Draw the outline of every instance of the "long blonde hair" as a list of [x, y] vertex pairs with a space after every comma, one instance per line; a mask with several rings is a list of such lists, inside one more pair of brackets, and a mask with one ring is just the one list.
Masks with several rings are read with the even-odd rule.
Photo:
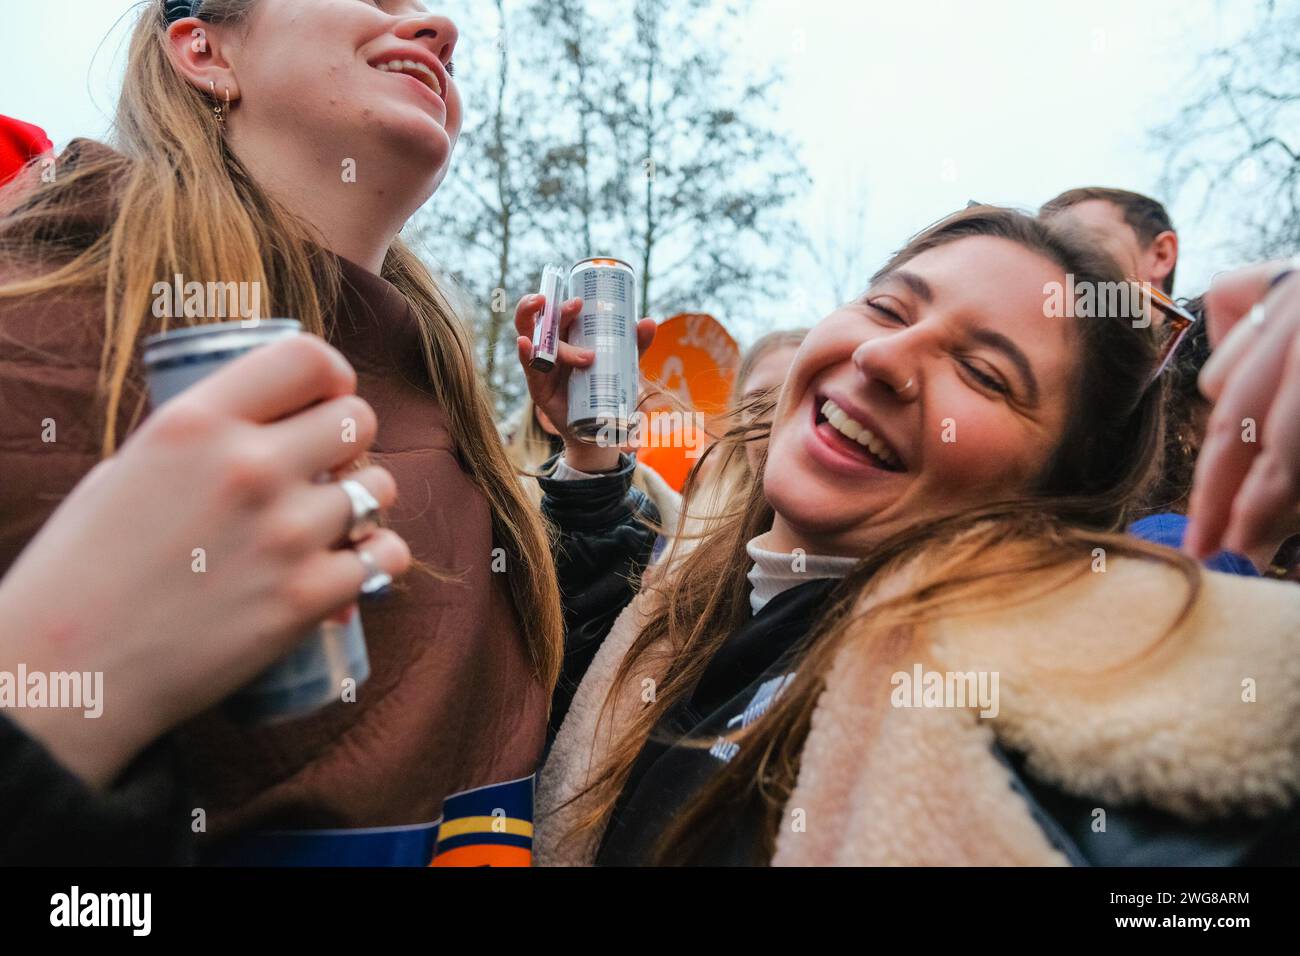
[[[327, 336], [326, 320], [340, 288], [339, 261], [318, 247], [309, 226], [287, 211], [262, 189], [228, 146], [207, 99], [178, 73], [169, 57], [162, 3], [146, 3], [131, 37], [124, 83], [115, 119], [114, 153], [83, 155], [57, 169], [51, 183], [20, 176], [2, 198], [4, 217], [0, 222], [0, 262], [18, 277], [0, 286], [0, 300], [103, 290], [105, 333], [99, 380], [103, 419], [102, 452], [108, 456], [119, 444], [119, 421], [134, 422], [144, 409], [142, 396], [129, 408], [128, 384], [156, 282], [177, 274], [257, 282], [264, 291], [263, 314], [294, 316], [309, 332]], [[490, 505], [495, 543], [507, 551], [510, 588], [517, 607], [533, 666], [546, 688], [554, 685], [562, 657], [563, 625], [553, 563], [545, 529], [517, 485], [494, 425], [489, 398], [477, 374], [470, 335], [423, 262], [398, 238], [387, 252], [380, 275], [401, 291], [417, 319], [426, 367], [463, 465]], [[239, 23], [257, 0], [206, 0], [198, 16], [208, 23]], [[112, 203], [108, 228], [80, 229], [77, 225], [97, 203]]]
[[503, 437], [507, 456], [519, 477], [526, 495], [535, 507], [540, 507], [542, 492], [536, 477], [542, 473], [541, 467], [562, 445], [562, 441], [545, 430], [537, 417], [536, 406], [530, 396], [526, 395], [504, 430]]
[[[811, 627], [795, 677], [762, 717], [731, 737], [743, 742], [738, 752], [675, 818], [659, 841], [655, 862], [688, 863], [702, 858], [710, 834], [753, 793], [761, 795], [767, 819], [758, 853], [770, 859], [780, 812], [793, 788], [812, 716], [833, 660], [848, 648], [876, 657], [909, 645], [921, 650], [926, 624], [985, 600], [1003, 599], [1014, 582], [1045, 575], [1058, 583], [1089, 569], [1092, 548], [1173, 564], [1189, 584], [1184, 614], [1192, 607], [1201, 580], [1193, 561], [1120, 534], [1133, 501], [1153, 473], [1161, 437], [1160, 389], [1146, 387], [1156, 351], [1152, 333], [1116, 316], [1079, 320], [1074, 338], [1080, 359], [1067, 430], [1032, 493], [961, 513], [924, 519], [879, 545], [833, 592]], [[761, 471], [750, 476], [737, 498], [738, 507], [664, 578], [650, 581], [646, 593], [650, 617], [620, 664], [602, 713], [607, 720], [618, 694], [652, 651], [670, 661], [653, 699], [618, 734], [604, 763], [594, 769], [588, 786], [574, 797], [589, 807], [565, 840], [603, 830], [645, 741], [665, 715], [691, 693], [717, 649], [749, 619], [746, 543], [772, 526], [774, 511], [763, 495]], [[1007, 209], [972, 206], [919, 234], [876, 275], [876, 280], [925, 251], [970, 236], [999, 236], [1043, 255], [1083, 282], [1123, 281], [1118, 267], [1103, 253], [1082, 244], [1066, 230]], [[775, 398], [759, 395], [746, 404], [737, 424], [705, 453], [736, 455], [747, 441], [767, 440]], [[867, 616], [854, 613], [864, 597], [905, 566], [915, 570], [899, 593], [873, 607]]]
[[[745, 493], [754, 476], [743, 442], [721, 443], [714, 456], [706, 456], [709, 466], [705, 471], [698, 466], [692, 470], [683, 489], [683, 503], [680, 520], [667, 561], [670, 565], [698, 546], [700, 541], [720, 525], [737, 517], [737, 509], [745, 506]], [[724, 434], [731, 426], [744, 424], [753, 407], [765, 403], [746, 400], [746, 385], [755, 368], [765, 356], [783, 349], [800, 347], [809, 330], [805, 328], [777, 329], [760, 337], [745, 351], [732, 386], [725, 418]]]

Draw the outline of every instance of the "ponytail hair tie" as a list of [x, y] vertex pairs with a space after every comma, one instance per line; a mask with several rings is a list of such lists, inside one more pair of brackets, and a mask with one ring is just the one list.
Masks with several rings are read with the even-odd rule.
[[181, 19], [188, 17], [196, 17], [204, 0], [164, 0], [164, 20], [169, 25]]

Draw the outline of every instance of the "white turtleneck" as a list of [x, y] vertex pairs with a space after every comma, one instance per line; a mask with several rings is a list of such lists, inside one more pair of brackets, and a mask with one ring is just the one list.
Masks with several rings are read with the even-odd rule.
[[763, 546], [771, 532], [766, 532], [751, 539], [746, 546], [747, 553], [754, 563], [747, 576], [752, 586], [750, 600], [752, 613], [757, 614], [770, 600], [786, 590], [815, 579], [841, 578], [847, 575], [858, 562], [857, 558], [808, 554], [804, 555], [770, 550]]
[[[751, 539], [746, 546], [747, 553], [754, 563], [747, 575], [752, 587], [750, 601], [752, 614], [757, 614], [772, 598], [789, 589], [812, 580], [845, 577], [858, 562], [856, 558], [773, 551], [763, 546], [771, 532], [766, 532]], [[550, 478], [561, 480], [574, 480], [600, 477], [571, 468], [561, 455]]]

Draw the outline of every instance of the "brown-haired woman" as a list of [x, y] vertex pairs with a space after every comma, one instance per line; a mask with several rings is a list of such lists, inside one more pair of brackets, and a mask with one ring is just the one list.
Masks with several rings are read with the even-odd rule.
[[[360, 394], [381, 422], [371, 457], [392, 471], [400, 496], [388, 519], [425, 570], [387, 602], [363, 610], [372, 674], [355, 696], [306, 719], [252, 731], [209, 713], [178, 735], [194, 806], [204, 810], [204, 840], [217, 858], [264, 862], [429, 863], [441, 816], [480, 817], [470, 800], [450, 809], [447, 797], [471, 789], [525, 819], [531, 810], [531, 776], [543, 748], [549, 695], [560, 663], [562, 620], [546, 533], [505, 458], [473, 360], [472, 342], [431, 276], [396, 234], [443, 180], [460, 130], [461, 108], [451, 73], [456, 27], [406, 0], [380, 6], [351, 0], [150, 0], [134, 29], [112, 147], [74, 140], [49, 177], [22, 176], [0, 196], [0, 335], [5, 340], [0, 435], [0, 573], [80, 478], [134, 426], [142, 412], [140, 339], [166, 325], [197, 324], [217, 317], [162, 300], [174, 280], [260, 297], [257, 317], [292, 316], [339, 348], [358, 371]], [[467, 823], [439, 850], [443, 862], [527, 862], [529, 821], [522, 819], [503, 842]], [[306, 532], [290, 525], [268, 533], [268, 548]], [[42, 443], [42, 421], [57, 425], [57, 443]], [[192, 834], [189, 816], [177, 822], [178, 840]], [[250, 475], [277, 465], [269, 460], [249, 463]], [[193, 621], [193, 639], [202, 641], [204, 621]]]
[[[1161, 438], [1155, 338], [1126, 317], [1046, 318], [1048, 289], [1123, 280], [1114, 263], [1049, 225], [1009, 210], [975, 206], [921, 233], [877, 274], [863, 297], [831, 313], [804, 340], [767, 426], [736, 429], [728, 445], [770, 436], [764, 472], [737, 498], [731, 520], [629, 603], [587, 668], [540, 777], [538, 859], [554, 863], [999, 864], [1257, 862], [1295, 858], [1300, 732], [1291, 716], [1300, 701], [1300, 594], [1284, 585], [1203, 572], [1187, 557], [1120, 535], [1131, 500], [1147, 480]], [[564, 525], [577, 503], [564, 482], [546, 482], [544, 508]], [[621, 464], [565, 439], [590, 473]], [[617, 527], [589, 529], [588, 536], [609, 543], [637, 519], [610, 511]]]

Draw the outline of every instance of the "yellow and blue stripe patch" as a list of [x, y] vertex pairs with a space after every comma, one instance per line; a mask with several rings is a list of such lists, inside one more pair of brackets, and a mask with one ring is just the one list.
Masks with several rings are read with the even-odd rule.
[[533, 794], [534, 776], [478, 788], [450, 796], [445, 800], [432, 866], [467, 867], [490, 866], [527, 866], [531, 864], [533, 833]]

